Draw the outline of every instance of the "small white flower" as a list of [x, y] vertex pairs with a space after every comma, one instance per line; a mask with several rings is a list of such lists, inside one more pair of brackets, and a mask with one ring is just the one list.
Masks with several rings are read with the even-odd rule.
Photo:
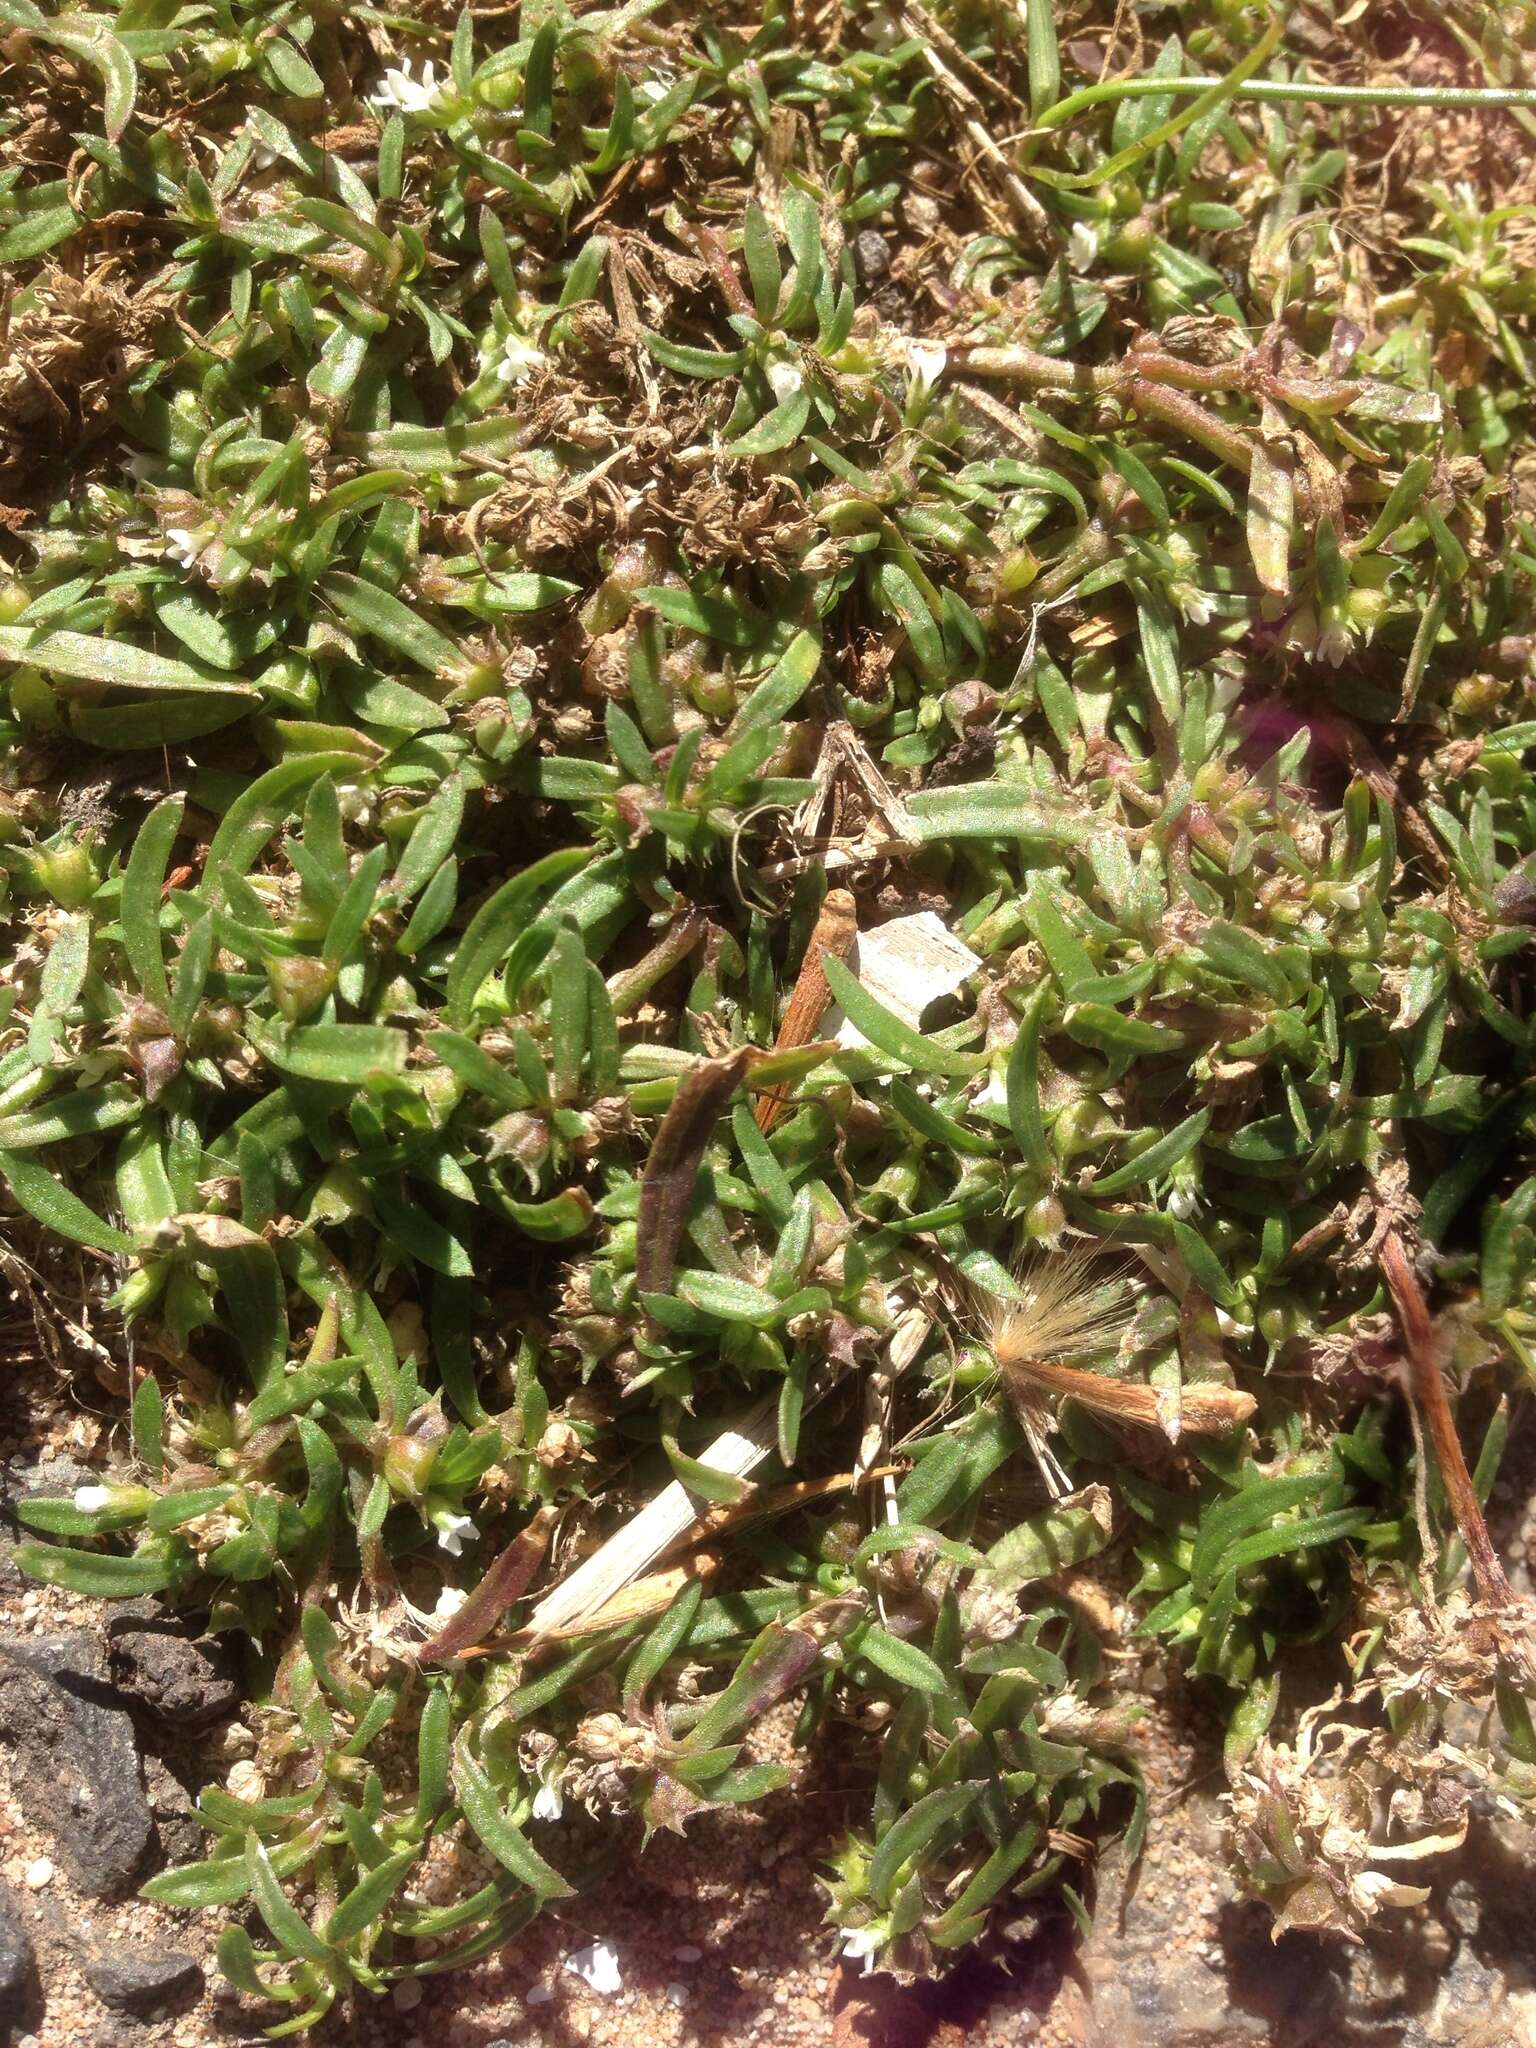
[[544, 1821], [558, 1820], [562, 1816], [564, 1802], [562, 1789], [558, 1782], [541, 1776], [532, 1804], [531, 1812], [534, 1819]]
[[933, 388], [947, 368], [947, 351], [941, 346], [908, 339], [905, 344], [905, 360], [913, 393], [925, 393]]
[[1202, 1205], [1200, 1196], [1194, 1189], [1177, 1186], [1170, 1192], [1168, 1199], [1168, 1210], [1178, 1220], [1187, 1222], [1199, 1213]]
[[496, 367], [495, 374], [502, 383], [521, 384], [549, 360], [544, 351], [524, 336], [514, 333], [508, 335], [503, 346], [502, 356]]
[[1191, 584], [1177, 584], [1169, 587], [1180, 611], [1187, 622], [1196, 626], [1202, 626], [1209, 622], [1214, 612], [1214, 606], [1208, 594]]
[[430, 110], [439, 97], [441, 86], [437, 79], [434, 62], [429, 59], [424, 63], [420, 79], [414, 76], [408, 61], [386, 70], [380, 83], [368, 97], [370, 104], [407, 113], [422, 113]]
[[873, 1922], [857, 1928], [839, 1930], [842, 1955], [850, 1961], [864, 1961], [866, 1975], [872, 1971], [875, 1959], [885, 1944], [887, 1934], [879, 1922]]
[[462, 1556], [465, 1539], [474, 1540], [479, 1532], [471, 1517], [447, 1511], [433, 1518], [439, 1546], [453, 1556]]
[[804, 374], [798, 363], [788, 360], [780, 360], [768, 363], [765, 373], [767, 380], [777, 399], [781, 404], [804, 389]]
[[93, 1514], [102, 1511], [110, 1505], [111, 1495], [110, 1489], [102, 1485], [94, 1484], [79, 1487], [74, 1491], [73, 1503], [76, 1510], [83, 1513]]
[[173, 527], [166, 530], [165, 535], [166, 552], [185, 568], [190, 569], [195, 566], [210, 538], [209, 529], [190, 529]]
[[1317, 659], [1331, 666], [1339, 666], [1347, 657], [1351, 648], [1351, 635], [1347, 626], [1339, 622], [1332, 622], [1324, 626], [1319, 635], [1316, 651]]
[[444, 1586], [439, 1594], [432, 1613], [432, 1619], [439, 1623], [447, 1623], [467, 1602], [469, 1595], [460, 1589]]
[[620, 1990], [622, 1983], [617, 1954], [609, 1943], [600, 1940], [566, 1958], [564, 1968], [581, 1978], [594, 1992], [607, 1995]]
[[280, 160], [278, 155], [260, 135], [248, 115], [244, 125], [247, 133], [251, 135], [253, 144], [251, 158], [252, 167], [258, 171], [265, 171], [274, 167]]
[[1073, 225], [1068, 238], [1068, 258], [1070, 269], [1082, 275], [1091, 269], [1098, 256], [1098, 235], [1094, 227], [1085, 221], [1078, 221]]
[[1210, 702], [1212, 711], [1225, 711], [1233, 705], [1242, 693], [1243, 679], [1240, 673], [1218, 671], [1213, 680]]

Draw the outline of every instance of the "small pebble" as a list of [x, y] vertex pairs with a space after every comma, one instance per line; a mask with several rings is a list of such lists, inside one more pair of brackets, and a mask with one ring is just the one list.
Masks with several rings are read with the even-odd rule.
[[393, 1988], [392, 1997], [394, 2007], [397, 2012], [407, 2012], [415, 2009], [422, 2001], [424, 1993], [420, 1979], [404, 1978], [397, 1982]]
[[596, 1993], [605, 1996], [618, 1992], [622, 1987], [622, 1977], [616, 1952], [608, 1942], [599, 1940], [567, 1956], [563, 1968], [582, 1979]]
[[677, 2007], [683, 2007], [687, 2002], [690, 1995], [689, 1987], [679, 1982], [668, 1984], [666, 1994], [670, 2002]]
[[51, 1860], [44, 1855], [30, 1862], [25, 1873], [25, 1881], [30, 1889], [39, 1890], [47, 1886], [54, 1876], [54, 1866]]
[[703, 1952], [700, 1948], [692, 1944], [686, 1944], [673, 1949], [673, 1958], [676, 1962], [684, 1964], [692, 1964], [701, 1960]]
[[535, 2007], [551, 2002], [555, 1995], [553, 1988], [545, 1984], [536, 1984], [526, 1993], [524, 2001], [526, 2007]]

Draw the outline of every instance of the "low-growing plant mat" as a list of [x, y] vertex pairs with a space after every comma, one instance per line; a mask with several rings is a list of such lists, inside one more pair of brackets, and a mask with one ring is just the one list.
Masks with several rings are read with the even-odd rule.
[[657, 2031], [660, 2006], [618, 2007], [602, 1903], [633, 1915], [685, 1845], [792, 1842], [799, 1999], [845, 1985], [806, 2038], [857, 2038], [857, 1967], [953, 2032], [943, 1997], [1003, 1956], [1022, 1983], [1079, 1935], [1106, 1985], [1105, 1931], [1180, 1791], [1202, 1783], [1222, 1858], [1202, 1913], [1258, 1911], [1324, 1956], [1401, 1937], [1438, 1883], [1477, 1887], [1536, 1798], [1536, 1647], [1515, 1511], [1484, 1519], [1533, 1366], [1533, 665], [1531, 16], [1518, 7], [957, 4], [338, 9], [143, 0], [95, 13], [0, 0], [8, 168], [0, 178], [0, 745], [2, 1253], [40, 1430], [111, 1402], [94, 1474], [20, 1501], [19, 1568], [69, 1605], [146, 1597], [241, 1642], [247, 1700], [198, 1806], [207, 1853], [148, 1877], [147, 1899], [208, 1929], [246, 2025], [329, 2036], [472, 2016], [497, 1976], [584, 1958], [591, 2038]]

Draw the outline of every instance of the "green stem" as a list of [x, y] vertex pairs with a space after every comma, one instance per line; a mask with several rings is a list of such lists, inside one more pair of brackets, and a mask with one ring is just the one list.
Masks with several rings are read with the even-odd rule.
[[1028, 602], [1038, 605], [1048, 604], [1069, 592], [1087, 571], [1109, 559], [1112, 552], [1112, 539], [1106, 527], [1095, 519], [1063, 554], [1050, 563], [1028, 593]]
[[1108, 183], [1126, 173], [1165, 144], [1223, 106], [1261, 68], [1278, 45], [1283, 33], [1283, 21], [1278, 17], [1272, 21], [1263, 36], [1225, 77], [1209, 83], [1185, 109], [1162, 121], [1117, 154], [1088, 172], [1064, 173], [1034, 167], [1034, 178], [1058, 189], [1080, 189], [1102, 182]]
[[[1305, 81], [1251, 79], [1231, 89], [1230, 97], [1279, 104], [1295, 102], [1323, 105], [1452, 109], [1503, 109], [1536, 107], [1536, 89], [1406, 87], [1382, 85], [1336, 85]], [[1126, 98], [1170, 94], [1200, 94], [1221, 87], [1223, 79], [1202, 75], [1173, 78], [1136, 77], [1083, 88], [1037, 117], [1032, 132], [1056, 129], [1092, 107]]]
[[956, 365], [964, 375], [1024, 382], [1035, 388], [1070, 391], [1085, 396], [1115, 392], [1123, 387], [1127, 377], [1120, 365], [1092, 366], [1049, 356], [1023, 345], [1012, 344], [1004, 346], [978, 346], [955, 350]]

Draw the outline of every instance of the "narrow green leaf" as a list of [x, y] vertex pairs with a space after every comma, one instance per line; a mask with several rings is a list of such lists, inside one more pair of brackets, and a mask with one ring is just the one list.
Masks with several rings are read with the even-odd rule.
[[245, 1857], [249, 1888], [261, 1915], [279, 1946], [289, 1955], [323, 1966], [331, 1962], [331, 1948], [289, 1902], [282, 1888], [267, 1851], [253, 1830], [246, 1838]]
[[941, 1047], [902, 1021], [862, 987], [853, 973], [841, 962], [827, 954], [823, 963], [831, 993], [863, 1036], [879, 1050], [904, 1061], [912, 1070], [962, 1078], [976, 1072], [985, 1062], [985, 1054], [960, 1053]]
[[447, 1024], [459, 1031], [469, 1022], [475, 999], [487, 975], [508, 954], [515, 939], [529, 924], [533, 903], [543, 890], [553, 887], [592, 863], [593, 848], [576, 846], [550, 853], [501, 885], [477, 910], [460, 940], [448, 973], [444, 1017]]
[[1211, 1123], [1212, 1109], [1204, 1108], [1194, 1113], [1137, 1154], [1124, 1165], [1090, 1183], [1085, 1192], [1093, 1196], [1117, 1196], [1167, 1172], [1196, 1148]]
[[470, 1826], [484, 1848], [514, 1876], [543, 1900], [571, 1896], [574, 1890], [534, 1849], [523, 1834], [507, 1820], [489, 1780], [471, 1753], [466, 1739], [461, 1738], [454, 1751], [454, 1777], [458, 1801]]
[[124, 870], [120, 906], [125, 952], [143, 995], [163, 1009], [169, 1009], [170, 989], [165, 967], [159, 919], [162, 889], [170, 853], [180, 828], [184, 807], [181, 797], [169, 797], [156, 806], [140, 827]]
[[136, 1249], [132, 1239], [100, 1218], [42, 1164], [16, 1152], [0, 1149], [0, 1172], [18, 1205], [49, 1231], [72, 1242], [113, 1253], [130, 1254]]
[[1025, 0], [1027, 28], [1027, 59], [1030, 109], [1036, 119], [1060, 98], [1061, 70], [1055, 23], [1056, 0]]

